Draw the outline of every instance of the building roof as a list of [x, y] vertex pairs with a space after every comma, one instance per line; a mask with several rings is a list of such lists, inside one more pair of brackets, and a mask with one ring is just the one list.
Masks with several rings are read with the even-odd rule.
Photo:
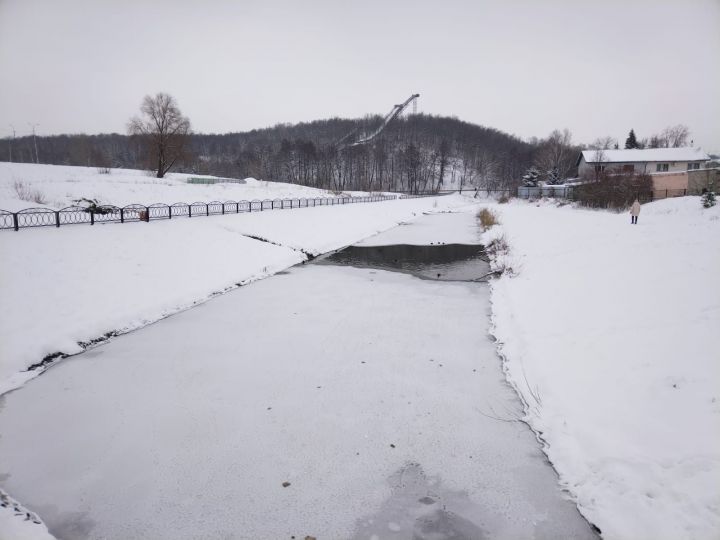
[[[624, 149], [592, 150], [582, 151], [582, 156], [587, 163], [595, 163], [599, 161], [605, 163], [625, 163], [648, 162], [675, 162], [698, 161], [706, 161], [710, 159], [709, 155], [699, 148], [689, 147], [683, 147], [679, 148]], [[600, 159], [598, 159], [598, 152], [600, 152]]]

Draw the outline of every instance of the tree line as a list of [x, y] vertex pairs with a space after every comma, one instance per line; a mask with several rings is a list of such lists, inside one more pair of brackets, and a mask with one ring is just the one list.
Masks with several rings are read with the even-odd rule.
[[0, 140], [0, 159], [8, 159], [12, 154], [12, 161], [111, 168], [148, 169], [161, 178], [169, 169], [179, 172], [286, 182], [333, 190], [386, 190], [415, 192], [452, 188], [501, 190], [515, 187], [525, 170], [535, 159], [536, 146], [495, 129], [464, 122], [456, 118], [418, 114], [396, 119], [376, 138], [366, 144], [354, 145], [348, 144], [379, 126], [383, 119], [377, 115], [355, 120], [335, 118], [291, 125], [287, 124], [240, 133], [214, 134], [191, 133], [189, 120], [183, 116], [173, 99], [165, 93], [146, 97], [141, 108], [141, 115], [130, 120], [127, 134], [67, 135], [27, 137]]
[[[352, 144], [378, 128], [384, 120], [379, 116], [351, 119], [335, 118], [291, 125], [287, 124], [240, 133], [214, 134], [192, 133], [189, 119], [183, 115], [172, 95], [160, 93], [143, 99], [139, 115], [129, 121], [127, 134], [33, 136], [0, 140], [0, 159], [5, 156], [12, 161], [70, 165], [95, 166], [108, 173], [111, 168], [148, 169], [161, 178], [171, 169], [181, 172], [294, 183], [331, 190], [396, 191], [420, 192], [449, 189], [511, 190], [519, 185], [557, 184], [577, 175], [577, 158], [581, 150], [619, 148], [617, 141], [610, 137], [599, 138], [587, 147], [574, 144], [569, 130], [554, 130], [545, 138], [526, 141], [495, 129], [464, 122], [456, 118], [419, 114], [395, 119], [370, 143]], [[689, 134], [688, 127], [677, 125], [647, 139], [639, 140], [631, 129], [624, 148], [636, 148], [686, 145]]]

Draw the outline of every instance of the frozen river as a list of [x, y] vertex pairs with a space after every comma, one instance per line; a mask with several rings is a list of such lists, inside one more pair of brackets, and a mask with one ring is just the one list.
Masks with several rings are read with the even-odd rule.
[[[375, 254], [359, 267], [309, 264], [258, 282], [64, 361], [24, 387], [0, 399], [0, 486], [37, 513], [59, 539], [303, 539], [307, 534], [321, 539], [370, 539], [593, 538], [594, 533], [559, 489], [556, 477], [529, 428], [514, 420], [523, 413], [518, 399], [505, 382], [500, 361], [488, 336], [489, 294], [486, 283], [438, 280], [374, 267]], [[423, 218], [364, 244], [468, 243], [477, 237], [471, 215], [448, 214]], [[464, 276], [470, 262], [462, 262]]]

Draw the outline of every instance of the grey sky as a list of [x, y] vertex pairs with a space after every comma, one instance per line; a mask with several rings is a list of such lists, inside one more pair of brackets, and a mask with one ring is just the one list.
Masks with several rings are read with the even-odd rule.
[[688, 124], [695, 142], [709, 151], [720, 151], [720, 0], [532, 1], [366, 1], [93, 0], [0, 0], [0, 136], [7, 136], [13, 123], [21, 136], [29, 131], [28, 122], [37, 122], [42, 134], [122, 132], [145, 94], [166, 91], [175, 96], [197, 132], [243, 131], [284, 122], [296, 122], [336, 116], [352, 117], [385, 112], [415, 91], [421, 94], [419, 109], [425, 113], [449, 115], [523, 136], [545, 136], [554, 128], [569, 128], [579, 143], [609, 134], [623, 141], [631, 126], [643, 138], [671, 124]]

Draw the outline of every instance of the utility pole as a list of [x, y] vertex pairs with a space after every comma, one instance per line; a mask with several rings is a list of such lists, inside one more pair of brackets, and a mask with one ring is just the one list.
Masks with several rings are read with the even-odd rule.
[[32, 130], [33, 138], [35, 153], [35, 160], [36, 164], [39, 164], [39, 160], [37, 144], [36, 139], [36, 133], [35, 128], [40, 125], [36, 123], [27, 123], [31, 126]]
[[10, 127], [12, 131], [12, 139], [9, 145], [9, 162], [12, 162], [12, 148], [14, 144], [15, 139], [16, 131], [13, 125], [11, 124], [10, 123]]

